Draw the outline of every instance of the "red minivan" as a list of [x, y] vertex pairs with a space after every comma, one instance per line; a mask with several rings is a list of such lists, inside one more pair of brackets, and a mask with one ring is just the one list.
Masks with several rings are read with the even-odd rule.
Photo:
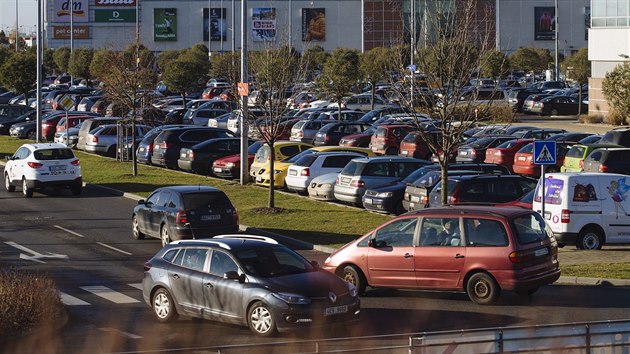
[[360, 294], [364, 292], [367, 286], [378, 287], [452, 291], [465, 291], [472, 301], [479, 304], [490, 304], [496, 301], [502, 290], [511, 291], [524, 295], [530, 295], [543, 286], [555, 282], [561, 274], [558, 258], [558, 244], [542, 217], [536, 211], [516, 208], [478, 206], [452, 206], [425, 209], [404, 214], [382, 225], [338, 250], [325, 260], [323, 268], [341, 277], [356, 286]]
[[378, 127], [373, 135], [372, 134], [370, 145], [373, 152], [379, 155], [398, 155], [400, 144], [403, 139], [407, 134], [415, 129], [415, 127], [408, 125], [400, 125], [382, 125]]

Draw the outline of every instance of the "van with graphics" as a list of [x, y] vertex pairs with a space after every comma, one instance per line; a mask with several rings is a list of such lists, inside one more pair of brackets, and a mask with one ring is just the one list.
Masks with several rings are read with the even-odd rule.
[[542, 213], [542, 202], [544, 194], [545, 207], [544, 218], [550, 226], [557, 240], [560, 245], [576, 245], [577, 249], [598, 250], [605, 244], [630, 244], [630, 176], [621, 174], [603, 173], [567, 173], [551, 173], [545, 176], [544, 193], [542, 189], [542, 179], [538, 181], [533, 203], [533, 210]]

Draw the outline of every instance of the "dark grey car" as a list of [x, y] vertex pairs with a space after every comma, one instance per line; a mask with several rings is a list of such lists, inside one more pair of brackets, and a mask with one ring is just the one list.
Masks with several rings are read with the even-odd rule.
[[179, 314], [247, 326], [258, 336], [273, 336], [275, 332], [348, 323], [359, 319], [360, 301], [355, 287], [333, 274], [321, 269], [287, 247], [265, 237], [245, 235], [222, 235], [209, 240], [189, 240], [172, 242], [163, 248], [144, 265], [143, 292], [144, 301], [151, 307], [158, 321], [167, 322], [176, 320]]

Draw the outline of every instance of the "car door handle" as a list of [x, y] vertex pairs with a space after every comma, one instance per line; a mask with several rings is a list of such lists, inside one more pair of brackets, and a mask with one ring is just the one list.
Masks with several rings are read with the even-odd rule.
[[458, 253], [458, 254], [455, 255], [456, 260], [457, 259], [460, 259], [466, 257], [463, 255]]
[[178, 274], [172, 274], [172, 277], [175, 279], [179, 279], [180, 278]]
[[203, 285], [207, 288], [213, 288], [213, 287], [212, 283], [206, 283]]
[[413, 258], [413, 255], [412, 255], [408, 253], [407, 252], [404, 256], [404, 258]]

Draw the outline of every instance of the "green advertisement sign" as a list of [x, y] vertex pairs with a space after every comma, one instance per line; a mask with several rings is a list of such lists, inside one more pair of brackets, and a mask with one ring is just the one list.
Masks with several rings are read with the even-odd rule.
[[95, 17], [95, 22], [136, 22], [136, 9], [94, 9]]
[[154, 11], [154, 41], [177, 41], [177, 9], [173, 8], [155, 8]]

